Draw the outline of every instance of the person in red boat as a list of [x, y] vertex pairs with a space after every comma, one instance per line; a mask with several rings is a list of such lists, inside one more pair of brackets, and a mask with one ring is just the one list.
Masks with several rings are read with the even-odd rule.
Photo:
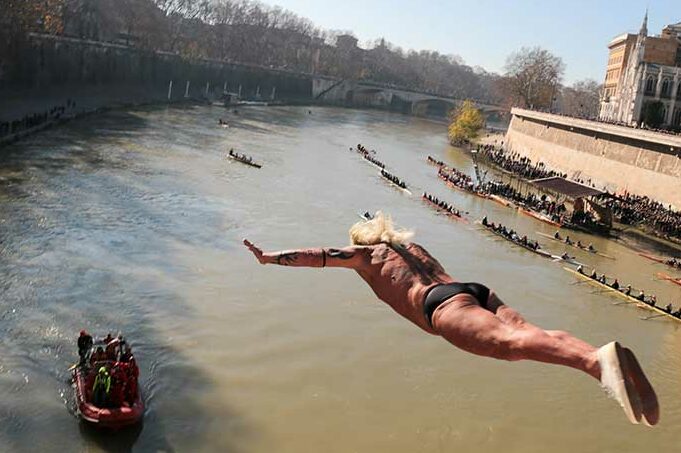
[[[334, 267], [354, 270], [371, 288], [376, 296], [427, 333], [440, 336], [455, 346], [473, 354], [509, 361], [529, 360], [566, 366], [579, 370], [600, 381], [603, 387], [620, 403], [631, 423], [658, 424], [659, 408], [656, 395], [632, 351], [613, 341], [599, 349], [563, 331], [545, 330], [528, 322], [517, 312], [503, 303], [494, 292], [482, 284], [458, 282], [447, 273], [439, 262], [422, 247], [410, 241], [413, 233], [394, 228], [389, 217], [377, 212], [373, 219], [357, 223], [349, 230], [352, 246], [340, 248], [314, 248], [266, 253], [245, 238], [243, 243], [261, 264], [302, 267]], [[462, 256], [458, 258], [463, 266], [469, 257]]]
[[77, 343], [78, 348], [78, 352], [80, 359], [79, 364], [81, 365], [85, 363], [87, 355], [93, 345], [93, 339], [91, 335], [85, 330], [81, 330]]

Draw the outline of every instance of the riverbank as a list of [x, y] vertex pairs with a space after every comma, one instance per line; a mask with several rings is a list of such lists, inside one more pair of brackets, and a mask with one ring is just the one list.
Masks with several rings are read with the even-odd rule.
[[46, 112], [56, 106], [67, 106], [67, 99], [74, 103], [73, 107], [66, 108], [64, 113], [58, 117], [53, 117], [36, 126], [20, 130], [15, 133], [0, 137], [0, 147], [13, 143], [39, 132], [76, 119], [116, 109], [158, 104], [174, 104], [199, 101], [197, 99], [172, 96], [169, 101], [167, 91], [156, 88], [143, 86], [83, 87], [66, 86], [61, 88], [57, 94], [54, 89], [16, 91], [0, 93], [0, 122], [11, 122], [35, 114]]

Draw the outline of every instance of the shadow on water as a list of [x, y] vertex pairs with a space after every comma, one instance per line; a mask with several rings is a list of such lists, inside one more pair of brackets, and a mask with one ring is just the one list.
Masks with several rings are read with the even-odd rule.
[[[143, 422], [137, 424], [115, 432], [109, 432], [92, 426], [84, 422], [79, 423], [80, 432], [83, 438], [96, 445], [104, 451], [115, 453], [123, 453], [131, 451], [143, 429]], [[170, 450], [164, 448], [165, 451], [174, 451]]]
[[[193, 314], [189, 301], [182, 297], [181, 282], [189, 270], [178, 265], [173, 244], [203, 242], [219, 248], [225, 245], [207, 233], [195, 232], [197, 218], [205, 224], [212, 211], [203, 212], [195, 193], [175, 187], [166, 179], [139, 178], [138, 171], [144, 164], [120, 153], [117, 147], [129, 137], [132, 143], [148, 125], [139, 115], [115, 112], [52, 130], [0, 152], [0, 393], [0, 451], [50, 451], [70, 445], [67, 451], [93, 444], [106, 451], [174, 451], [200, 444], [209, 430], [222, 432], [221, 444], [230, 451], [237, 451], [249, 429], [241, 417], [227, 406], [207, 412], [200, 403], [215, 385], [184, 351], [174, 345], [170, 332], [182, 330]], [[96, 335], [121, 331], [132, 344], [140, 369], [141, 386], [146, 406], [144, 425], [115, 435], [86, 428], [68, 413], [74, 402], [67, 369], [76, 359], [75, 339], [81, 327]], [[214, 423], [230, 425], [229, 431], [216, 429]]]

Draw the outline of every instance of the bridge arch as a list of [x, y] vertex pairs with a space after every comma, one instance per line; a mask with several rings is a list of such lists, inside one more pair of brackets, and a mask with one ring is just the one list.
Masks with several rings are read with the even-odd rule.
[[457, 102], [442, 99], [433, 98], [429, 99], [424, 99], [412, 102], [412, 113], [421, 116], [431, 116], [446, 117], [449, 113], [449, 112], [457, 107]]

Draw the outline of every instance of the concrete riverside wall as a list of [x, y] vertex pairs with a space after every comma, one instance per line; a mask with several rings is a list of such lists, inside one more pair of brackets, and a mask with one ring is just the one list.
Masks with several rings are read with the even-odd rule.
[[681, 137], [578, 119], [520, 109], [513, 109], [511, 122], [505, 138], [506, 149], [536, 161], [542, 161], [551, 169], [567, 173], [569, 178], [589, 179], [599, 188], [605, 187], [611, 192], [621, 193], [627, 191], [634, 194], [645, 195], [655, 200], [681, 208]]
[[169, 81], [174, 82], [173, 97], [184, 97], [186, 82], [190, 82], [189, 97], [205, 96], [206, 84], [209, 84], [209, 95], [221, 94], [226, 82], [229, 91], [236, 92], [241, 85], [243, 97], [253, 96], [258, 88], [263, 99], [268, 99], [276, 86], [276, 98], [310, 98], [312, 94], [312, 76], [267, 68], [206, 59], [187, 59], [171, 53], [149, 51], [116, 44], [47, 35], [32, 34], [17, 52], [16, 64], [0, 74], [0, 93], [24, 91], [63, 91], [60, 87], [87, 86], [126, 86], [149, 87], [160, 92], [167, 92]]

